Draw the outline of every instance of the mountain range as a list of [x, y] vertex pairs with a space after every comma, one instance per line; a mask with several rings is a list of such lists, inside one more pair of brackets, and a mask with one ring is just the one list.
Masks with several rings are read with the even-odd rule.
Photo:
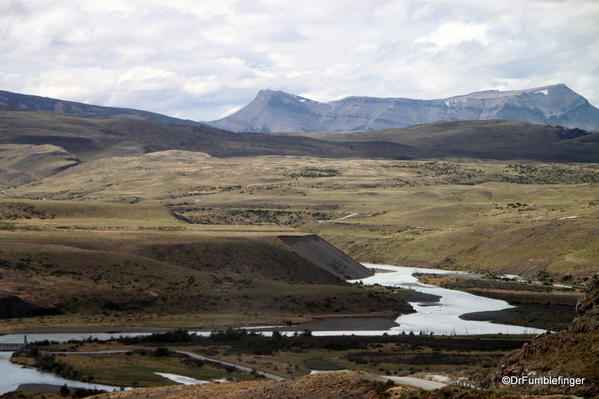
[[599, 130], [599, 110], [586, 99], [563, 84], [558, 84], [528, 89], [507, 91], [489, 90], [435, 100], [421, 100], [405, 98], [384, 98], [352, 96], [330, 102], [320, 102], [280, 91], [260, 90], [254, 100], [233, 114], [215, 121], [202, 122], [172, 117], [158, 113], [129, 108], [109, 107], [6, 91], [0, 91], [0, 105], [9, 108], [56, 112], [84, 118], [105, 118], [126, 117], [166, 124], [203, 127], [208, 125], [221, 129], [236, 132], [321, 132], [375, 130], [399, 128], [440, 121], [485, 120], [498, 119], [555, 125], [590, 130]]
[[330, 102], [320, 102], [280, 91], [264, 90], [260, 91], [252, 102], [236, 112], [224, 118], [207, 123], [218, 128], [239, 132], [309, 132], [375, 130], [406, 127], [426, 123], [442, 121], [501, 119], [546, 124], [554, 124], [591, 130], [599, 130], [599, 109], [590, 104], [586, 99], [563, 84], [557, 84], [529, 89], [508, 91], [488, 90], [436, 100], [422, 100], [403, 98], [385, 98], [353, 96]]
[[[318, 124], [323, 122], [314, 116], [329, 105], [278, 92], [263, 91], [259, 96], [261, 102], [249, 104], [266, 108], [262, 113], [256, 111], [264, 123], [270, 121], [284, 121], [288, 129], [280, 125], [272, 130], [300, 130], [295, 133], [273, 134], [250, 134], [228, 131], [197, 122], [183, 120], [140, 110], [105, 107], [0, 91], [0, 159], [4, 172], [0, 171], [0, 181], [30, 180], [45, 174], [44, 170], [59, 171], [92, 159], [115, 156], [124, 156], [169, 150], [203, 152], [216, 157], [230, 157], [272, 155], [336, 158], [398, 159], [442, 159], [463, 157], [478, 159], [513, 159], [568, 162], [599, 162], [599, 132], [553, 125], [496, 119], [448, 121], [423, 124], [401, 128], [390, 128], [381, 130], [302, 132], [301, 130], [322, 130]], [[561, 106], [586, 108], [588, 120], [596, 109], [585, 100], [562, 85], [523, 91], [518, 95], [524, 98], [547, 97], [547, 110], [559, 108], [556, 91], [566, 91]], [[449, 101], [469, 103], [478, 98], [479, 103], [489, 105], [491, 93], [456, 97]], [[517, 101], [513, 98], [495, 91], [496, 103]], [[298, 122], [296, 117], [307, 107], [313, 112], [302, 122]], [[17, 165], [38, 165], [23, 176], [22, 169]], [[285, 103], [293, 112], [285, 112]], [[293, 102], [303, 104], [300, 110]], [[357, 97], [346, 101], [359, 101]], [[493, 116], [488, 112], [484, 118]], [[357, 107], [365, 112], [369, 109]], [[297, 122], [297, 128], [290, 127]]]

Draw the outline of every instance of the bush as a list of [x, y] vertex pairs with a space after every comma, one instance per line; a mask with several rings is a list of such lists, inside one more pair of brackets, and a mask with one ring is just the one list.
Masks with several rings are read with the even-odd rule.
[[156, 357], [162, 357], [167, 356], [170, 354], [170, 350], [167, 348], [163, 347], [159, 347], [152, 352], [152, 355]]

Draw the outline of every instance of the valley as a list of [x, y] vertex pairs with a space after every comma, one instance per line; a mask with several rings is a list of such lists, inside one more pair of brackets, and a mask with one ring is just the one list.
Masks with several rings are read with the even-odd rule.
[[598, 0], [473, 1], [455, 0], [277, 1], [267, 0], [191, 1], [7, 0], [0, 3], [0, 399], [599, 399], [599, 4]]
[[[183, 381], [234, 380], [229, 389], [279, 389], [264, 382], [261, 373], [287, 379], [279, 383], [305, 386], [319, 378], [327, 384], [343, 371], [316, 377], [306, 376], [313, 371], [353, 370], [346, 376], [368, 392], [387, 392], [386, 381], [440, 386], [462, 382], [489, 389], [498, 363], [512, 355], [513, 363], [527, 360], [510, 353], [538, 333], [566, 330], [577, 313], [576, 305], [598, 267], [599, 165], [595, 145], [597, 132], [509, 121], [445, 122], [379, 131], [266, 134], [231, 133], [202, 125], [171, 125], [120, 117], [104, 119], [3, 108], [0, 112], [5, 131], [0, 140], [0, 289], [0, 342], [39, 341], [0, 365], [19, 375], [14, 364], [30, 365], [74, 381], [118, 387], [157, 387]], [[52, 375], [53, 386], [38, 389], [58, 393], [59, 378]], [[33, 373], [26, 381], [46, 381]], [[576, 370], [591, 377], [592, 372], [582, 366]], [[596, 336], [584, 336], [592, 346]]]

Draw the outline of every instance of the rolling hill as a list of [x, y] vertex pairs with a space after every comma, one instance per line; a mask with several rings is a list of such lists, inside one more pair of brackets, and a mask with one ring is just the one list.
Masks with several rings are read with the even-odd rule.
[[500, 120], [448, 122], [420, 125], [408, 128], [358, 132], [332, 132], [301, 134], [249, 134], [228, 132], [208, 126], [185, 126], [159, 123], [129, 118], [81, 118], [54, 112], [1, 109], [0, 114], [0, 145], [53, 145], [68, 151], [67, 158], [83, 161], [113, 156], [129, 156], [161, 151], [178, 150], [201, 152], [217, 157], [240, 157], [274, 155], [334, 158], [404, 159], [441, 159], [448, 158], [509, 159], [572, 162], [599, 162], [599, 133], [553, 126]]
[[8, 144], [6, 145], [0, 145], [0, 187], [20, 185], [41, 179], [45, 177], [50, 176], [76, 165], [81, 162], [75, 156], [62, 148], [52, 145], [30, 145]]
[[302, 135], [328, 141], [349, 142], [378, 142], [399, 143], [419, 150], [429, 158], [470, 158], [503, 160], [518, 159], [566, 162], [597, 162], [599, 158], [599, 133], [586, 131], [578, 128], [570, 129], [559, 126], [537, 124], [504, 120], [485, 120], [483, 121], [463, 121], [430, 123], [398, 129], [387, 129], [375, 131], [310, 133]]
[[229, 130], [243, 132], [299, 132], [373, 130], [405, 127], [420, 124], [441, 121], [501, 119], [546, 124], [555, 124], [592, 130], [599, 130], [599, 111], [584, 98], [563, 84], [558, 84], [529, 89], [506, 91], [491, 90], [483, 91], [441, 99], [429, 100], [422, 100], [403, 98], [382, 98], [353, 96], [334, 101], [320, 102], [279, 91], [265, 90], [260, 91], [254, 100], [238, 111], [224, 118], [207, 123], [213, 126]]
[[130, 118], [81, 118], [54, 112], [30, 111], [2, 109], [0, 113], [0, 144], [54, 145], [61, 147], [83, 160], [108, 156], [122, 156], [168, 150], [200, 151], [218, 157], [272, 155], [299, 155], [341, 158], [352, 157], [409, 159], [418, 155], [419, 151], [400, 144], [369, 142], [345, 143], [328, 142], [306, 137], [270, 135], [252, 135], [228, 132], [208, 126], [186, 126], [158, 123]]

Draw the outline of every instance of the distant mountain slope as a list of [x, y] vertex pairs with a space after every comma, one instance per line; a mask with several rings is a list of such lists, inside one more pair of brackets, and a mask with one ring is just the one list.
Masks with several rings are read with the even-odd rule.
[[170, 117], [162, 114], [134, 109], [101, 106], [32, 95], [28, 95], [6, 91], [0, 91], [0, 105], [36, 111], [44, 111], [59, 112], [70, 115], [87, 118], [100, 118], [121, 117], [126, 116], [154, 122], [191, 126], [200, 126], [204, 124], [198, 122]]
[[323, 103], [279, 91], [261, 90], [254, 100], [242, 109], [224, 118], [206, 123], [219, 128], [240, 132], [297, 132], [374, 130], [405, 127], [420, 124], [441, 121], [502, 119], [547, 124], [555, 124], [592, 130], [599, 130], [599, 110], [593, 106], [584, 98], [563, 84], [558, 84], [536, 88], [508, 91], [489, 90], [437, 100], [419, 100], [402, 98], [347, 97], [340, 100]]
[[322, 116], [329, 112], [331, 106], [325, 103], [321, 103], [279, 91], [261, 90], [253, 101], [235, 113], [217, 121], [206, 122], [210, 125], [224, 129], [239, 132], [298, 132], [327, 131], [321, 121]]

